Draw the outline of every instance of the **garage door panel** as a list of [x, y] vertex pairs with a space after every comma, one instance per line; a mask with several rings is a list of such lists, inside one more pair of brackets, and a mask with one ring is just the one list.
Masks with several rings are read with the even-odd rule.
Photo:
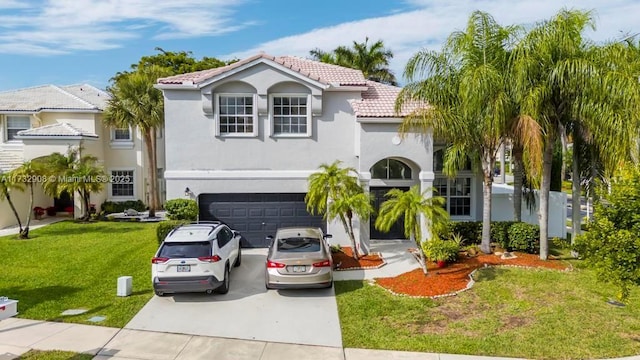
[[322, 217], [309, 214], [306, 210], [306, 205], [304, 201], [305, 193], [254, 194], [243, 193], [241, 194], [202, 194], [198, 197], [200, 213], [200, 220], [219, 220], [228, 224], [234, 229], [240, 231], [243, 236], [243, 246], [256, 247], [265, 247], [269, 245], [266, 239], [266, 235], [274, 235], [278, 228], [288, 226], [316, 226], [324, 228]]

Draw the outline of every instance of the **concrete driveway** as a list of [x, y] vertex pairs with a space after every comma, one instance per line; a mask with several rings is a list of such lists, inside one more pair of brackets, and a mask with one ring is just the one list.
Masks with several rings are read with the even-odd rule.
[[338, 347], [342, 347], [341, 334], [334, 289], [292, 290], [266, 290], [264, 283], [264, 265], [266, 258], [267, 249], [243, 249], [241, 267], [232, 269], [229, 293], [225, 295], [183, 294], [162, 297], [154, 296], [143, 308], [124, 328], [131, 329], [144, 330], [262, 341]]

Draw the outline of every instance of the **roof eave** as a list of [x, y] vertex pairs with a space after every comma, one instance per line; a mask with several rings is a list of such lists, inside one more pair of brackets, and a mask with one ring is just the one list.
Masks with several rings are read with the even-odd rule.
[[394, 123], [392, 124], [401, 123], [404, 119], [404, 117], [395, 115], [396, 116], [356, 116], [356, 121], [362, 123]]
[[15, 138], [22, 140], [97, 140], [99, 137], [96, 135], [39, 135], [16, 135]]
[[329, 88], [326, 89], [326, 91], [339, 92], [352, 92], [354, 91], [359, 92], [363, 92], [369, 90], [368, 86], [364, 85], [349, 85], [331, 84]]

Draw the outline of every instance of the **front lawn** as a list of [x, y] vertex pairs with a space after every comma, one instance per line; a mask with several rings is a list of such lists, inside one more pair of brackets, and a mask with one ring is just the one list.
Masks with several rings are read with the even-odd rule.
[[[16, 240], [16, 236], [0, 237], [0, 252], [2, 259], [2, 274], [0, 278], [0, 295], [19, 300], [17, 317], [40, 320], [71, 322], [116, 327], [123, 327], [146, 303], [153, 295], [150, 277], [150, 260], [157, 248], [154, 224], [118, 222], [78, 223], [66, 221], [31, 231], [32, 238], [28, 240]], [[133, 276], [133, 295], [128, 297], [116, 297], [117, 279], [121, 276]], [[85, 314], [62, 317], [61, 312], [69, 309], [87, 309]], [[96, 323], [87, 320], [95, 316], [106, 317], [104, 321]]]
[[604, 302], [616, 292], [616, 288], [596, 282], [592, 271], [579, 269], [566, 273], [556, 271], [507, 268], [489, 268], [478, 271], [476, 284], [472, 289], [457, 296], [434, 300], [393, 296], [380, 288], [358, 281], [336, 282], [335, 286], [344, 346], [349, 347], [528, 358], [549, 359], [608, 358], [640, 354], [640, 289], [634, 289], [626, 307], [615, 307]]

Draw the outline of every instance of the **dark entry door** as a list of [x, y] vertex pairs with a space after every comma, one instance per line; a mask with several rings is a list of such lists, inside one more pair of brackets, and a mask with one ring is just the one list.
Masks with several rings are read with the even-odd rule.
[[54, 206], [56, 210], [56, 212], [63, 212], [67, 211], [68, 207], [72, 209], [74, 205], [73, 200], [70, 195], [67, 191], [65, 191], [61, 193], [59, 197], [54, 198]]
[[[404, 222], [402, 218], [397, 221], [391, 228], [389, 232], [385, 233], [378, 230], [374, 227], [376, 216], [375, 214], [371, 216], [370, 223], [370, 238], [376, 240], [405, 239], [404, 232]], [[389, 190], [394, 189], [391, 187], [373, 187], [369, 189], [374, 201], [374, 207], [377, 213], [382, 203], [386, 200], [385, 195]], [[399, 189], [404, 191], [409, 190], [409, 187], [396, 187]]]
[[319, 227], [326, 231], [322, 217], [312, 215], [307, 212], [304, 200], [305, 193], [237, 193], [233, 194], [202, 194], [198, 196], [200, 220], [221, 220], [242, 234], [244, 247], [268, 247], [267, 235], [275, 235], [276, 230], [281, 227], [302, 226]]

